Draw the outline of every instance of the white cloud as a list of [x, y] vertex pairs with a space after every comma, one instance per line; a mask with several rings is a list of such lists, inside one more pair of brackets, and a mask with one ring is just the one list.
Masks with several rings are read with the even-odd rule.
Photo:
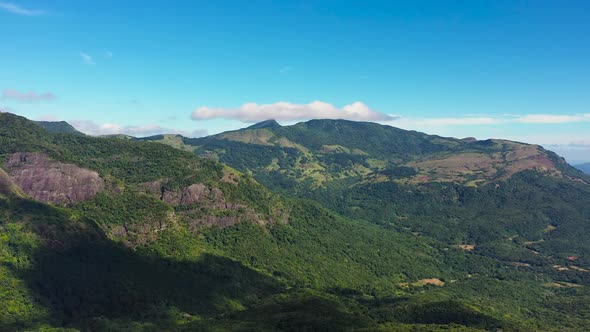
[[93, 57], [88, 54], [83, 52], [79, 52], [79, 54], [83, 62], [88, 65], [95, 65], [96, 63], [94, 61]]
[[560, 124], [580, 122], [590, 122], [590, 113], [588, 114], [527, 114], [523, 115], [505, 114], [497, 116], [480, 116], [474, 115], [470, 116], [434, 118], [420, 117], [400, 117], [392, 121], [379, 121], [382, 123], [408, 129], [418, 129], [428, 127], [447, 127], [460, 126], [483, 125], [520, 124], [526, 125], [545, 124]]
[[4, 2], [0, 2], [0, 10], [4, 10], [4, 11], [19, 15], [26, 16], [41, 16], [47, 14], [47, 12], [43, 10], [35, 9], [28, 9], [12, 3]]
[[522, 123], [539, 124], [551, 124], [570, 123], [575, 122], [590, 121], [590, 114], [564, 115], [542, 114], [529, 114], [517, 118], [517, 121]]
[[295, 104], [287, 102], [279, 102], [272, 104], [266, 104], [246, 103], [237, 108], [212, 108], [205, 106], [200, 107], [193, 111], [191, 116], [193, 120], [205, 120], [217, 118], [221, 118], [239, 120], [243, 122], [255, 122], [269, 119], [273, 119], [281, 121], [292, 121], [314, 119], [343, 119], [365, 121], [391, 121], [397, 117], [369, 109], [366, 105], [361, 102], [355, 102], [341, 108], [337, 108], [331, 104], [319, 101], [315, 101], [308, 104]]
[[549, 139], [546, 137], [530, 138], [529, 141], [542, 145], [546, 149], [553, 151], [562, 156], [569, 162], [572, 164], [579, 164], [587, 162], [590, 162], [590, 133], [583, 135], [577, 135], [573, 134], [569, 135], [551, 135], [553, 139]]
[[13, 100], [23, 102], [31, 102], [48, 101], [55, 100], [56, 96], [53, 94], [48, 92], [44, 93], [28, 92], [20, 92], [16, 90], [11, 89], [7, 89], [2, 92], [2, 95], [0, 99], [5, 100]]
[[202, 129], [195, 130], [191, 132], [180, 130], [167, 128], [157, 125], [127, 126], [111, 123], [98, 124], [92, 121], [84, 120], [76, 120], [68, 122], [78, 130], [86, 134], [94, 136], [106, 135], [123, 134], [141, 137], [151, 136], [161, 134], [180, 134], [189, 137], [198, 137], [207, 135], [207, 131]]
[[456, 117], [434, 118], [423, 118], [401, 117], [397, 120], [391, 121], [387, 123], [397, 126], [414, 129], [422, 127], [456, 126], [485, 125], [494, 125], [507, 122], [504, 119], [491, 117], [477, 117], [467, 116], [465, 117]]
[[574, 114], [517, 114], [485, 115], [473, 114], [455, 117], [404, 117], [371, 110], [364, 104], [358, 101], [339, 109], [331, 104], [320, 101], [315, 101], [308, 104], [295, 104], [282, 101], [272, 104], [266, 104], [246, 103], [237, 108], [215, 108], [204, 106], [198, 108], [192, 112], [192, 120], [203, 120], [219, 118], [238, 120], [245, 122], [255, 122], [270, 119], [286, 121], [296, 121], [312, 119], [344, 119], [362, 121], [372, 121], [404, 128], [415, 129], [426, 127], [445, 127], [479, 125], [524, 124], [559, 124], [581, 122], [590, 122], [590, 113]]
[[291, 66], [285, 66], [279, 69], [279, 73], [284, 74], [289, 72], [293, 69], [292, 68]]
[[112, 59], [114, 55], [111, 51], [106, 51], [104, 55], [105, 58], [108, 59]]
[[520, 135], [508, 135], [502, 138], [513, 140], [519, 140], [523, 142], [537, 144], [545, 146], [558, 146], [561, 148], [577, 149], [582, 148], [590, 148], [590, 131], [587, 133], [581, 133], [577, 132], [567, 133], [553, 133], [548, 135], [541, 133], [532, 134], [524, 133]]

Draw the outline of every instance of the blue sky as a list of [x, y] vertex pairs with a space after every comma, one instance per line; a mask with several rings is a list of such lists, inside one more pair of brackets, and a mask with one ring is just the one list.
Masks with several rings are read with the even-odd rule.
[[142, 136], [163, 132], [179, 132], [193, 137], [237, 128], [271, 117], [285, 124], [318, 117], [373, 121], [445, 136], [510, 139], [541, 144], [565, 156], [571, 162], [590, 161], [590, 1], [256, 1], [131, 1], [0, 0], [0, 108], [35, 119], [68, 120], [84, 132], [95, 134], [122, 132]]

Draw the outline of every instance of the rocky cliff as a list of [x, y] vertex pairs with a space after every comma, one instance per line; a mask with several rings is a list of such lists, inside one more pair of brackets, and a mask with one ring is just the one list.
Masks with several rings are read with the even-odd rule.
[[103, 179], [99, 176], [97, 172], [71, 164], [62, 163], [52, 160], [46, 155], [39, 153], [14, 153], [7, 158], [5, 166], [12, 181], [21, 188], [23, 192], [34, 199], [45, 203], [62, 204], [74, 203], [87, 200], [93, 198], [96, 194], [104, 189], [105, 183]]

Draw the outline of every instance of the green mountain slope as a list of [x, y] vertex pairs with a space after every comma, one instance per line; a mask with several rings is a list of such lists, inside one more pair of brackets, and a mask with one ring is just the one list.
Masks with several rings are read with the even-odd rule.
[[410, 232], [425, 239], [436, 241], [525, 270], [542, 269], [548, 274], [577, 272], [577, 276], [571, 279], [575, 283], [587, 281], [590, 249], [584, 236], [590, 232], [590, 179], [553, 153], [538, 146], [507, 141], [442, 138], [375, 124], [335, 120], [315, 120], [286, 127], [262, 125], [199, 139], [184, 139], [184, 143], [194, 146], [198, 154], [221, 161], [250, 174], [269, 187], [290, 196], [312, 199], [348, 217], [380, 225], [384, 228]]
[[[340, 120], [313, 120], [286, 127], [274, 125], [260, 129], [248, 128], [204, 138], [183, 140], [187, 144], [192, 144], [199, 154], [221, 161], [244, 172], [249, 173], [269, 187], [291, 196], [313, 199], [344, 215], [401, 230], [409, 230], [452, 245], [476, 245], [481, 249], [489, 247], [524, 253], [528, 250], [544, 253], [549, 257], [587, 256], [589, 247], [579, 234], [590, 233], [588, 198], [590, 178], [567, 164], [562, 158], [538, 146], [500, 140], [477, 141], [438, 137], [371, 123], [362, 123]], [[504, 256], [493, 254], [497, 259]]]
[[[399, 224], [367, 219], [354, 213], [369, 210], [377, 194], [343, 199], [358, 205], [338, 206], [341, 198], [327, 195], [324, 201], [347, 216], [341, 216], [310, 200], [287, 199], [268, 190], [249, 175], [189, 152], [150, 142], [49, 133], [24, 118], [4, 113], [0, 115], [0, 330], [22, 330], [63, 329], [100, 331], [287, 330], [496, 330], [584, 330], [590, 314], [586, 258], [579, 254], [575, 261], [549, 254], [555, 249], [496, 238], [484, 242], [498, 245], [480, 248], [454, 247], [441, 238]], [[576, 231], [561, 225], [578, 224], [585, 227], [570, 210], [583, 206], [565, 204], [554, 213], [560, 224], [538, 234], [546, 241], [562, 232]], [[447, 222], [462, 218], [464, 211], [445, 202], [456, 200], [452, 194], [440, 201], [423, 199], [424, 213], [441, 213]], [[570, 179], [563, 183], [549, 181], [547, 190], [562, 189], [576, 205], [586, 186], [578, 182], [576, 192], [569, 191]], [[400, 219], [422, 221], [421, 209], [414, 203], [403, 216], [394, 209], [374, 212], [386, 214], [393, 210]], [[467, 210], [480, 199], [475, 194], [461, 196]], [[321, 194], [316, 182], [311, 182], [309, 199]], [[432, 142], [424, 142], [423, 153], [438, 153]], [[349, 177], [324, 182], [344, 186]], [[477, 215], [481, 224], [491, 216]], [[373, 186], [392, 182], [367, 182]], [[519, 205], [513, 209], [527, 215]], [[563, 235], [563, 239], [577, 239], [572, 235]], [[520, 260], [528, 251], [529, 260]], [[257, 140], [262, 133], [247, 138]], [[583, 208], [578, 215], [588, 216]]]
[[73, 126], [68, 123], [64, 121], [35, 121], [35, 123], [44, 129], [51, 133], [76, 134], [74, 135], [85, 135], [73, 127]]
[[538, 146], [500, 140], [480, 141], [439, 137], [377, 124], [339, 120], [314, 120], [286, 127], [257, 125], [244, 129], [203, 138], [190, 139], [185, 138], [183, 142], [196, 148], [197, 153], [229, 164], [243, 171], [250, 171], [259, 178], [270, 178], [265, 183], [269, 185], [281, 179], [284, 187], [289, 184], [288, 189], [300, 187], [301, 183], [313, 187], [340, 180], [359, 178], [375, 182], [392, 180], [396, 182], [415, 184], [438, 182], [452, 182], [472, 186], [478, 186], [494, 180], [503, 180], [523, 170], [532, 169], [560, 176], [578, 176], [562, 159]]

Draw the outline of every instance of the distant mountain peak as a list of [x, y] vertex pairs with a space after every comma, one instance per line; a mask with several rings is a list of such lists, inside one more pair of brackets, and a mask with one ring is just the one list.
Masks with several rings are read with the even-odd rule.
[[69, 123], [65, 121], [34, 121], [35, 124], [41, 127], [47, 131], [51, 133], [59, 133], [79, 135], [85, 135], [79, 131]]
[[245, 129], [257, 129], [270, 128], [274, 128], [281, 127], [281, 126], [277, 121], [273, 119], [269, 119], [255, 124], [248, 127]]
[[590, 175], [590, 162], [586, 163], [573, 166], [585, 173]]

